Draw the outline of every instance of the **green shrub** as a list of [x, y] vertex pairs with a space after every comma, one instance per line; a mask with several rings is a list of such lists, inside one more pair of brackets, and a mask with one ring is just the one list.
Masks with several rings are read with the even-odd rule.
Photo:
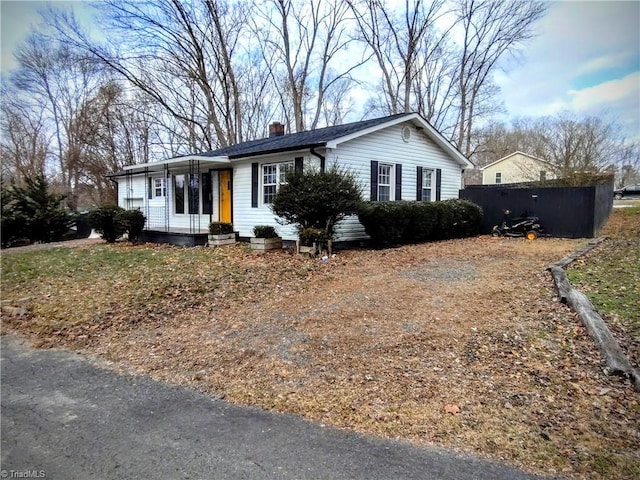
[[230, 234], [234, 233], [233, 225], [231, 223], [223, 222], [211, 222], [209, 226], [209, 235], [219, 235]]
[[69, 231], [74, 222], [74, 215], [61, 205], [66, 196], [50, 192], [48, 180], [42, 175], [24, 178], [24, 187], [13, 184], [2, 188], [2, 209], [1, 214], [2, 244], [7, 246], [25, 238], [33, 242], [49, 242], [61, 240]]
[[109, 243], [114, 243], [126, 231], [125, 227], [120, 220], [118, 216], [124, 209], [116, 205], [104, 205], [89, 212], [88, 221], [91, 227], [101, 234], [101, 237]]
[[442, 202], [448, 205], [449, 209], [453, 212], [453, 221], [452, 238], [459, 238], [473, 236], [479, 234], [483, 217], [483, 213], [481, 207], [467, 200], [457, 199], [453, 199]]
[[309, 228], [322, 229], [329, 239], [333, 236], [336, 224], [349, 215], [357, 213], [361, 200], [361, 188], [354, 175], [335, 165], [325, 171], [316, 171], [312, 170], [294, 171], [287, 174], [285, 183], [280, 186], [271, 205], [271, 209], [277, 216], [282, 218], [284, 223], [296, 225], [299, 231]]
[[0, 222], [0, 229], [2, 233], [1, 238], [3, 248], [4, 247], [29, 244], [32, 242], [29, 238], [29, 218], [21, 212], [17, 212], [3, 206], [3, 213]]
[[466, 200], [453, 199], [440, 202], [406, 202], [402, 201], [390, 202], [365, 202], [358, 213], [359, 221], [365, 228], [366, 233], [370, 236], [373, 243], [382, 246], [421, 242], [442, 239], [456, 238], [477, 235], [480, 230], [482, 219], [482, 211], [480, 207]]
[[312, 246], [314, 243], [319, 245], [327, 242], [329, 239], [325, 231], [321, 229], [313, 228], [307, 228], [299, 230], [299, 236], [300, 244], [304, 246]]
[[127, 233], [129, 241], [135, 242], [144, 228], [146, 218], [140, 210], [123, 210], [116, 214], [114, 221], [122, 226], [123, 231]]
[[253, 229], [253, 233], [256, 238], [279, 238], [276, 230], [273, 226], [267, 225], [256, 225]]
[[434, 240], [436, 237], [439, 225], [439, 202], [410, 202], [408, 206], [410, 210], [409, 214], [410, 220], [405, 230], [403, 243], [416, 243]]
[[374, 243], [382, 246], [393, 245], [403, 243], [407, 229], [411, 220], [411, 211], [410, 202], [401, 201], [393, 202], [381, 202], [373, 201], [363, 203], [358, 213], [359, 221], [365, 228], [366, 233], [370, 236]]
[[435, 207], [437, 210], [437, 223], [434, 234], [435, 239], [444, 239], [453, 238], [455, 229], [454, 225], [455, 223], [455, 216], [452, 207], [444, 201], [439, 202], [435, 202]]

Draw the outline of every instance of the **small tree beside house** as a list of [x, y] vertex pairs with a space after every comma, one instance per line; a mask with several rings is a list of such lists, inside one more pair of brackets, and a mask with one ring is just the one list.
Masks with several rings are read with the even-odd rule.
[[316, 229], [322, 231], [324, 237], [328, 242], [333, 238], [337, 224], [346, 217], [357, 213], [362, 200], [362, 189], [353, 174], [334, 165], [326, 171], [314, 170], [299, 170], [288, 173], [285, 180], [278, 190], [271, 205], [271, 209], [286, 224], [292, 224], [297, 227], [299, 236], [308, 229]]

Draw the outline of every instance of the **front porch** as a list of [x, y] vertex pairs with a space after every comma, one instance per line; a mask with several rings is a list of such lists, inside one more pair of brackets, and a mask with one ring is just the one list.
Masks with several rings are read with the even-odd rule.
[[231, 222], [232, 186], [232, 170], [228, 164], [228, 159], [181, 157], [162, 162], [128, 166], [118, 177], [118, 191], [119, 205], [126, 209], [136, 209], [141, 211], [146, 218], [144, 229], [140, 237], [141, 241], [186, 246], [206, 245], [207, 241], [208, 228], [211, 221], [224, 221]]
[[169, 213], [170, 209], [164, 206], [151, 206], [147, 204], [143, 210], [146, 220], [144, 229], [140, 236], [141, 241], [156, 243], [166, 243], [179, 246], [201, 246], [207, 244], [208, 228], [209, 224], [212, 220], [210, 215], [202, 214], [189, 214], [176, 225], [174, 221], [172, 225]]

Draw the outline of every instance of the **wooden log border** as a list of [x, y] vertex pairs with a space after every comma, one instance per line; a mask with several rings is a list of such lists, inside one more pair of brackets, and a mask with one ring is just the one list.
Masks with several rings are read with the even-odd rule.
[[568, 280], [565, 269], [570, 264], [578, 258], [590, 251], [608, 238], [601, 237], [587, 243], [585, 246], [548, 267], [556, 286], [561, 302], [569, 305], [578, 315], [590, 335], [596, 343], [602, 354], [606, 364], [605, 373], [609, 375], [619, 375], [630, 379], [636, 390], [640, 392], [640, 371], [634, 368], [611, 333], [605, 322], [591, 303], [585, 294], [573, 288]]

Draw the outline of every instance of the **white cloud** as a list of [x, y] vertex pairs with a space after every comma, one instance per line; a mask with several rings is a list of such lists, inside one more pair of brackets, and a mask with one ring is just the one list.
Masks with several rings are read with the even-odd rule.
[[601, 70], [613, 69], [631, 62], [632, 58], [633, 52], [629, 50], [625, 50], [617, 53], [612, 52], [592, 58], [588, 59], [584, 63], [580, 64], [574, 73], [574, 75], [583, 75], [600, 72]]
[[635, 103], [635, 107], [639, 107], [640, 91], [640, 72], [635, 72], [620, 79], [612, 80], [590, 87], [579, 90], [571, 90], [567, 93], [571, 96], [571, 105], [578, 110], [590, 110], [610, 106], [626, 100]]

